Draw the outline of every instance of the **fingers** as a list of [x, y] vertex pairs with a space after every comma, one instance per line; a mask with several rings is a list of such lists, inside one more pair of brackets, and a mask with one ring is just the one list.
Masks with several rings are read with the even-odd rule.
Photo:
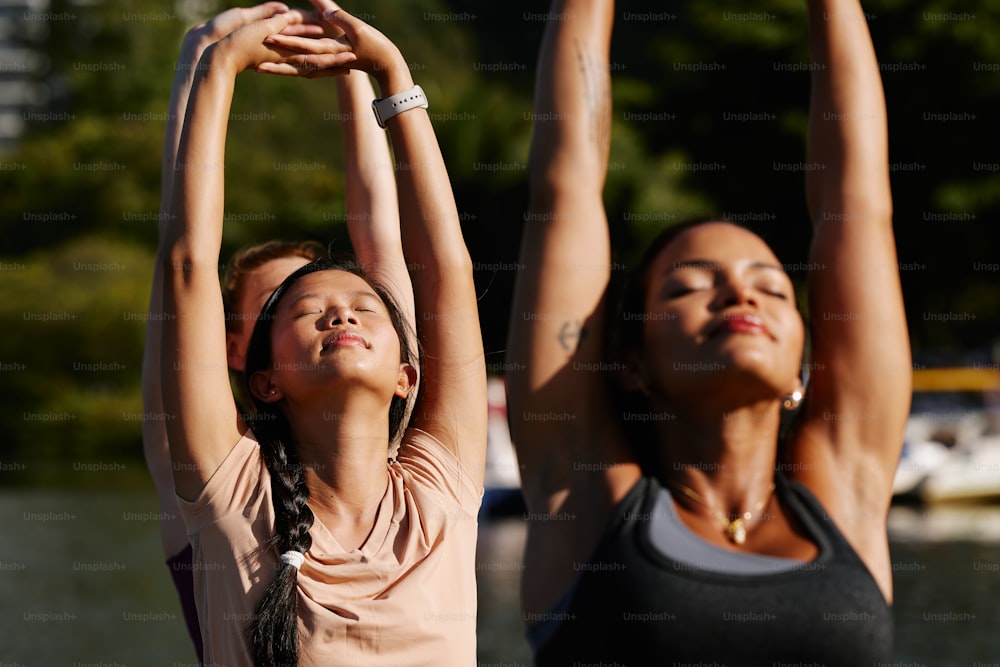
[[322, 37], [326, 33], [322, 26], [312, 23], [301, 23], [291, 25], [285, 28], [280, 34], [284, 35], [306, 37]]
[[345, 67], [332, 67], [324, 69], [320, 69], [310, 66], [299, 66], [289, 63], [281, 63], [265, 62], [258, 66], [256, 72], [303, 78], [324, 78], [342, 76], [350, 71]]
[[357, 33], [357, 29], [359, 20], [354, 17], [344, 10], [339, 8], [335, 10], [328, 11], [323, 14], [323, 18], [332, 24], [342, 29], [349, 36], [354, 37]]
[[326, 55], [348, 53], [351, 47], [340, 39], [303, 37], [282, 33], [272, 35], [265, 39], [264, 44], [281, 47], [302, 54]]
[[214, 40], [218, 40], [239, 29], [256, 21], [270, 18], [278, 14], [289, 12], [288, 6], [281, 2], [267, 2], [253, 7], [239, 8], [231, 8], [221, 13], [206, 24]]
[[284, 13], [290, 11], [288, 6], [284, 3], [280, 2], [267, 2], [256, 6], [243, 9], [241, 13], [243, 14], [244, 23], [249, 23], [253, 21], [269, 18], [275, 14]]
[[356, 60], [356, 56], [351, 52], [332, 53], [296, 54], [288, 55], [276, 61], [266, 61], [259, 64], [255, 70], [259, 72], [308, 78], [314, 78], [344, 75], [348, 72], [347, 67]]
[[310, 0], [311, 3], [322, 16], [326, 13], [336, 11], [341, 8], [331, 0]]

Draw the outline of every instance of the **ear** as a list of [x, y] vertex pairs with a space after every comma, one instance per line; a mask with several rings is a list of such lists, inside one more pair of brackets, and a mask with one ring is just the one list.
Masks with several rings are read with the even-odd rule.
[[640, 393], [647, 397], [650, 395], [649, 382], [644, 367], [639, 360], [638, 356], [634, 354], [629, 354], [625, 367], [622, 371], [622, 379], [623, 388], [627, 391]]
[[407, 398], [412, 388], [416, 385], [417, 375], [416, 369], [411, 365], [407, 363], [401, 363], [397, 380], [397, 384], [394, 393], [397, 397], [403, 398]]
[[283, 398], [282, 392], [272, 383], [269, 375], [264, 371], [255, 371], [249, 379], [249, 384], [251, 392], [255, 398], [264, 402], [271, 403], [279, 401]]
[[226, 338], [227, 362], [230, 369], [240, 372], [243, 372], [245, 368], [245, 350], [240, 344], [240, 334], [226, 331]]

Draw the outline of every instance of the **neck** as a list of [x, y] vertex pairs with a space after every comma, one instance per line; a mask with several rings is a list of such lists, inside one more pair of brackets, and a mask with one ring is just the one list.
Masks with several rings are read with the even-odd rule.
[[780, 408], [773, 400], [724, 410], [687, 405], [674, 408], [673, 413], [679, 415], [678, 419], [659, 421], [657, 430], [659, 477], [674, 492], [685, 486], [702, 498], [709, 509], [731, 516], [737, 516], [753, 509], [769, 492], [773, 482], [780, 422]]
[[326, 396], [321, 405], [285, 404], [298, 456], [305, 468], [305, 481], [310, 493], [310, 505], [325, 514], [331, 514], [348, 523], [369, 521], [385, 492], [388, 477], [387, 466], [389, 433], [388, 406], [372, 405], [366, 398]]

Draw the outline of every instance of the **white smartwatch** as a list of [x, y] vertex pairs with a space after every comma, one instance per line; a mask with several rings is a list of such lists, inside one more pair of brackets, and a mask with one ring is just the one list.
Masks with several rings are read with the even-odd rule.
[[386, 98], [373, 100], [372, 107], [378, 125], [384, 129], [386, 121], [401, 113], [414, 108], [428, 108], [428, 102], [422, 88], [416, 84], [413, 88]]

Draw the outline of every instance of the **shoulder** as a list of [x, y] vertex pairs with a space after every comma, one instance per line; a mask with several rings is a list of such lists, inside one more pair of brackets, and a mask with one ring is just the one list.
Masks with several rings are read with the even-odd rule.
[[252, 497], [258, 496], [260, 490], [269, 491], [269, 475], [261, 456], [259, 444], [251, 431], [247, 430], [208, 480], [197, 498], [190, 502], [178, 497], [178, 505], [189, 530], [206, 523], [210, 523], [226, 515], [243, 509]]
[[477, 512], [484, 492], [481, 477], [473, 474], [462, 457], [460, 447], [456, 450], [448, 447], [432, 435], [420, 429], [411, 427], [404, 434], [394, 463], [390, 463], [390, 472], [396, 469], [409, 485], [431, 489], [439, 492], [458, 502], [465, 508], [472, 512]]

